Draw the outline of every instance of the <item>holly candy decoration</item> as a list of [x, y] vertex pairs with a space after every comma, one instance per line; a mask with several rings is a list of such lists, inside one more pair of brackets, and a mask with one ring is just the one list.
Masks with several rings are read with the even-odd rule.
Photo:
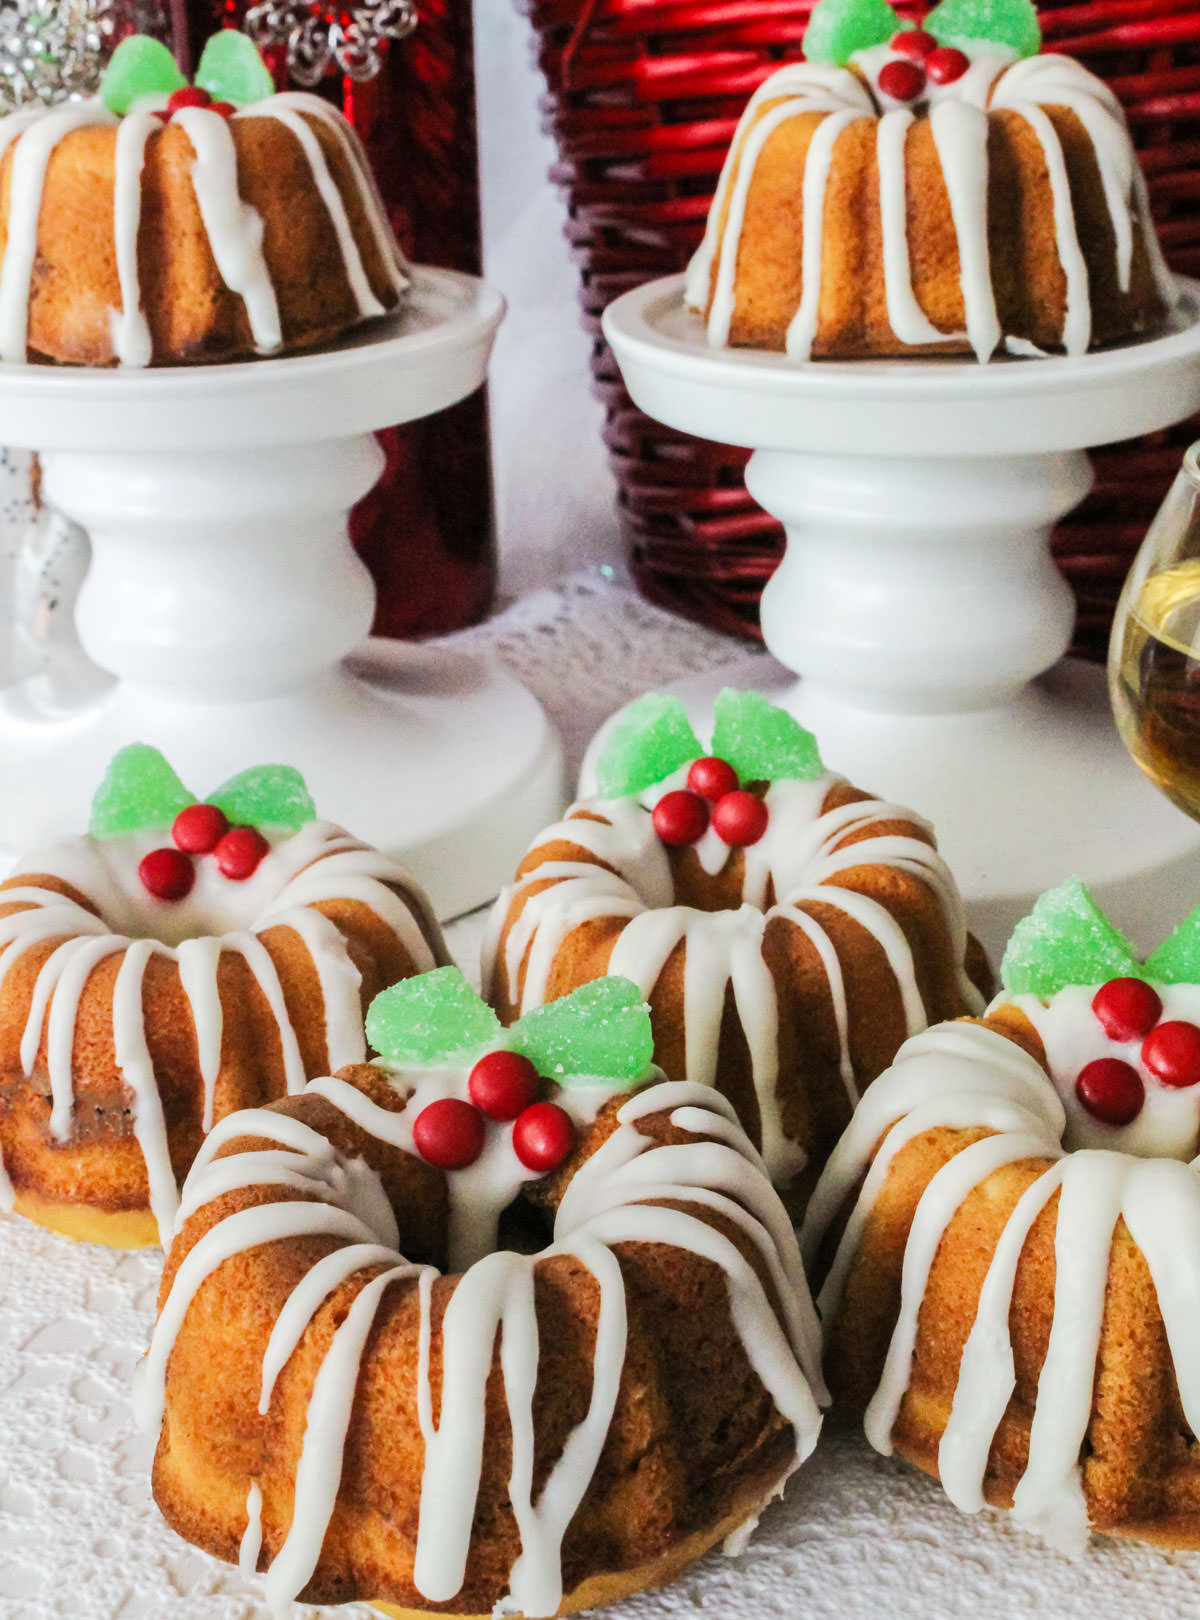
[[196, 802], [159, 750], [141, 743], [132, 743], [114, 756], [92, 802], [89, 830], [92, 838], [105, 839], [153, 827], [169, 827], [181, 810]]
[[481, 1112], [494, 1121], [505, 1122], [514, 1120], [536, 1100], [539, 1081], [538, 1071], [528, 1058], [516, 1052], [501, 1049], [487, 1053], [476, 1062], [468, 1078], [468, 1091], [471, 1100]]
[[969, 42], [982, 42], [1011, 49], [1020, 57], [1034, 56], [1041, 50], [1042, 34], [1036, 8], [1031, 0], [943, 0], [924, 18], [923, 27], [944, 45], [958, 45]]
[[929, 80], [940, 86], [956, 82], [968, 72], [970, 65], [969, 59], [963, 51], [950, 47], [943, 47], [931, 53], [925, 63], [925, 70]]
[[703, 835], [709, 825], [710, 813], [708, 802], [696, 792], [685, 790], [668, 792], [658, 801], [651, 815], [655, 831], [662, 843], [673, 847], [693, 844]]
[[172, 838], [177, 848], [188, 853], [203, 855], [213, 852], [225, 833], [229, 830], [229, 822], [224, 813], [215, 805], [198, 803], [190, 805], [178, 813], [172, 827]]
[[634, 795], [663, 780], [702, 752], [683, 705], [678, 699], [654, 694], [648, 694], [629, 706], [611, 733], [597, 764], [597, 787], [601, 798], [618, 798]]
[[285, 765], [264, 765], [250, 768], [235, 775], [208, 796], [208, 802], [222, 810], [230, 822], [294, 832], [316, 817], [316, 809], [303, 777], [293, 767]]
[[1159, 983], [1200, 983], [1200, 907], [1197, 907], [1147, 959], [1144, 965], [1145, 977]]
[[151, 896], [165, 902], [176, 902], [186, 897], [192, 890], [195, 880], [195, 869], [191, 858], [179, 849], [163, 847], [150, 852], [139, 863], [138, 874], [143, 885]]
[[1098, 1120], [1114, 1126], [1130, 1124], [1143, 1107], [1145, 1087], [1137, 1071], [1128, 1063], [1115, 1058], [1100, 1058], [1089, 1063], [1081, 1070], [1075, 1085], [1076, 1096], [1083, 1107]]
[[1157, 1025], [1147, 1036], [1141, 1048], [1141, 1056], [1144, 1066], [1163, 1084], [1172, 1088], [1186, 1088], [1200, 1084], [1200, 1027], [1193, 1023], [1181, 1020], [1171, 1020]]
[[923, 62], [937, 49], [938, 43], [934, 36], [920, 28], [903, 29], [891, 38], [889, 44], [891, 49], [918, 62]]
[[1084, 883], [1075, 878], [1039, 897], [1031, 913], [1015, 927], [1001, 963], [1001, 979], [1006, 990], [1012, 994], [1029, 993], [1050, 996], [1069, 985], [1101, 985], [1111, 979], [1140, 976], [1131, 945], [1113, 926], [1095, 904]]
[[820, 0], [812, 12], [802, 43], [804, 55], [810, 62], [845, 66], [856, 52], [887, 43], [902, 26], [900, 17], [886, 0]]
[[130, 35], [117, 46], [101, 78], [99, 96], [109, 110], [120, 118], [146, 97], [167, 97], [166, 109], [158, 115], [165, 118], [185, 108], [204, 108], [227, 117], [240, 107], [265, 99], [273, 93], [274, 82], [254, 43], [237, 29], [223, 29], [208, 40], [196, 71], [194, 84], [189, 86], [166, 46], [145, 35]]
[[135, 101], [151, 95], [169, 95], [186, 86], [186, 81], [167, 46], [149, 36], [136, 34], [127, 37], [116, 46], [101, 78], [99, 94], [107, 109], [118, 117], [126, 115]]
[[916, 101], [927, 88], [927, 78], [925, 68], [914, 61], [898, 59], [886, 63], [880, 70], [877, 77], [878, 88], [883, 96], [895, 101], [905, 103]]
[[498, 1041], [503, 1031], [498, 1018], [467, 982], [459, 969], [448, 965], [402, 981], [377, 995], [368, 1009], [365, 1034], [373, 1049], [386, 1059], [400, 1066], [429, 1067], [448, 1065]]
[[559, 1166], [570, 1152], [575, 1140], [575, 1125], [570, 1115], [558, 1105], [546, 1102], [527, 1107], [516, 1121], [513, 1130], [513, 1148], [522, 1164], [541, 1175]]
[[223, 876], [233, 881], [244, 881], [251, 877], [270, 850], [270, 844], [256, 828], [249, 826], [238, 826], [232, 828], [221, 837], [215, 847], [214, 854], [218, 868]]
[[203, 50], [194, 78], [195, 85], [209, 93], [214, 101], [231, 103], [236, 108], [265, 99], [273, 93], [274, 82], [256, 46], [246, 35], [235, 29], [223, 29], [210, 37]]
[[427, 1162], [439, 1168], [453, 1170], [466, 1168], [480, 1157], [484, 1145], [486, 1128], [483, 1116], [470, 1102], [448, 1096], [432, 1102], [418, 1114], [413, 1125], [413, 1141], [418, 1151]]
[[613, 976], [596, 980], [560, 999], [526, 1013], [509, 1031], [514, 1046], [532, 1062], [540, 1074], [568, 1086], [574, 1081], [606, 1081], [623, 1090], [645, 1077], [653, 1058], [653, 1038], [648, 1007], [641, 991], [628, 979]]
[[786, 711], [771, 704], [759, 693], [725, 689], [719, 695], [715, 703], [712, 753], [730, 764], [743, 786], [755, 781], [794, 780], [816, 780], [825, 773], [815, 738]]
[[767, 807], [763, 801], [748, 791], [734, 791], [723, 796], [712, 809], [712, 827], [724, 841], [732, 846], [742, 847], [756, 844], [766, 832], [769, 817]]
[[1097, 992], [1092, 1002], [1092, 1009], [1107, 1034], [1115, 1041], [1128, 1042], [1146, 1036], [1162, 1015], [1162, 1001], [1154, 989], [1142, 979], [1123, 977], [1108, 981]]
[[687, 789], [713, 803], [739, 787], [738, 775], [727, 761], [713, 756], [706, 756], [694, 761], [690, 766], [687, 778]]

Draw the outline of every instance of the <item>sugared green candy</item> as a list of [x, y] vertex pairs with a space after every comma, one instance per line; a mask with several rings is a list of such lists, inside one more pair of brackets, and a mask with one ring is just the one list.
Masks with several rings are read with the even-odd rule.
[[1001, 980], [1007, 992], [1050, 996], [1070, 985], [1096, 985], [1114, 978], [1144, 975], [1135, 958], [1132, 946], [1098, 909], [1084, 883], [1075, 878], [1039, 896], [1031, 913], [1015, 927], [1001, 964]]
[[106, 839], [148, 828], [169, 827], [181, 810], [196, 802], [161, 752], [149, 745], [134, 743], [125, 747], [114, 756], [92, 802], [89, 830], [94, 838]]
[[247, 769], [231, 778], [208, 797], [208, 801], [222, 810], [231, 823], [273, 828], [293, 832], [316, 817], [316, 809], [303, 777], [292, 767], [284, 765], [267, 765]]
[[1042, 34], [1036, 9], [1031, 0], [942, 0], [923, 20], [922, 27], [944, 45], [959, 45], [965, 42], [983, 42], [1011, 48], [1021, 57], [1035, 56], [1041, 48]]
[[382, 1057], [397, 1064], [416, 1067], [435, 1067], [461, 1060], [498, 1041], [502, 1033], [498, 1017], [469, 985], [458, 968], [447, 966], [404, 980], [377, 995], [370, 1005], [365, 1024], [368, 1042]]
[[702, 755], [703, 750], [692, 728], [683, 705], [678, 699], [651, 693], [631, 704], [613, 730], [597, 763], [597, 785], [600, 798], [613, 799], [633, 795], [661, 781], [685, 764]]
[[788, 779], [814, 780], [822, 775], [824, 770], [815, 738], [784, 710], [770, 704], [761, 694], [727, 689], [717, 696], [711, 754], [730, 763], [742, 783]]
[[157, 40], [145, 35], [135, 34], [124, 39], [117, 45], [101, 77], [99, 95], [108, 110], [119, 117], [127, 113], [134, 102], [149, 95], [168, 94], [185, 86], [187, 82], [167, 47]]
[[577, 1080], [608, 1080], [628, 1088], [644, 1077], [654, 1055], [649, 1009], [639, 988], [626, 978], [601, 978], [524, 1015], [510, 1031], [513, 1046], [533, 1063], [540, 1074], [566, 1086]]
[[888, 42], [905, 25], [886, 0], [819, 0], [811, 15], [802, 43], [804, 55], [811, 62], [845, 67], [855, 52]]
[[1197, 907], [1152, 954], [1145, 963], [1143, 972], [1146, 978], [1168, 984], [1181, 983], [1200, 984], [1200, 907]]
[[210, 37], [203, 50], [194, 80], [196, 86], [209, 92], [215, 101], [224, 101], [239, 107], [264, 99], [273, 93], [274, 85], [272, 77], [256, 47], [248, 37], [234, 29], [224, 29]]

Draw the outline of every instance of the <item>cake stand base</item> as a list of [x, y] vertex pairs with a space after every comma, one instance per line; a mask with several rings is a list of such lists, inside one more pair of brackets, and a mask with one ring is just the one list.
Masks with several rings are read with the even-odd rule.
[[[872, 792], [915, 808], [935, 825], [939, 845], [967, 900], [969, 923], [997, 967], [1008, 936], [1039, 893], [1074, 875], [1085, 876], [1098, 902], [1146, 952], [1200, 899], [1200, 829], [1151, 786], [1125, 752], [1114, 729], [1103, 670], [1069, 659], [1023, 690], [1015, 702], [992, 710], [930, 716], [878, 713], [839, 705], [797, 679], [774, 660], [757, 657], [664, 688], [682, 697], [701, 740], [711, 735], [713, 700], [723, 686], [756, 689], [786, 708], [821, 739], [827, 766]], [[581, 792], [593, 791], [595, 758], [616, 716], [594, 738], [583, 764]]]
[[115, 687], [91, 709], [51, 724], [37, 711], [23, 713], [15, 688], [0, 706], [0, 756], [4, 761], [4, 792], [0, 799], [0, 872], [24, 853], [86, 828], [91, 793], [115, 751], [135, 738], [161, 748], [192, 790], [203, 795], [235, 771], [256, 763], [300, 760], [320, 813], [409, 864], [444, 920], [486, 902], [517, 864], [534, 829], [553, 819], [562, 801], [560, 747], [539, 705], [522, 687], [490, 662], [449, 651], [375, 640], [303, 692], [238, 704], [180, 704], [126, 685]]

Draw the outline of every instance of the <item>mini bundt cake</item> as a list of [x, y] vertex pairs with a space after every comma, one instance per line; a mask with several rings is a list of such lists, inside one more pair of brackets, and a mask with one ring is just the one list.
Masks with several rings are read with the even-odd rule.
[[388, 990], [371, 1006], [369, 1033], [386, 1058], [310, 1083], [303, 1095], [223, 1120], [204, 1145], [184, 1189], [180, 1228], [167, 1258], [157, 1325], [134, 1392], [139, 1421], [158, 1440], [153, 1493], [166, 1518], [184, 1538], [264, 1578], [267, 1603], [372, 1601], [386, 1613], [554, 1616], [666, 1581], [717, 1541], [745, 1531], [814, 1446], [819, 1427], [816, 1324], [789, 1219], [727, 1103], [709, 1089], [664, 1082], [650, 1064], [649, 1015], [634, 985], [607, 979], [507, 1030], [449, 967]]
[[1017, 1522], [1071, 1553], [1083, 1549], [1090, 1528], [1179, 1548], [1200, 1548], [1200, 1344], [1196, 1302], [1200, 1271], [1200, 910], [1143, 965], [1095, 908], [1080, 884], [1045, 895], [1013, 937], [1002, 972], [1006, 988], [983, 1023], [946, 1023], [909, 1041], [862, 1102], [813, 1195], [801, 1240], [807, 1258], [828, 1270], [817, 1301], [825, 1324], [827, 1370], [835, 1400], [864, 1413], [867, 1437], [885, 1455], [894, 1451], [937, 1477], [958, 1508], [1009, 1507]]
[[739, 125], [714, 200], [705, 238], [690, 268], [686, 302], [704, 315], [709, 342], [783, 350], [794, 359], [969, 353], [986, 362], [999, 350], [1075, 354], [1158, 329], [1177, 298], [1155, 237], [1142, 176], [1119, 103], [1105, 84], [1069, 57], [1039, 54], [1040, 30], [1030, 0], [943, 0], [916, 30], [881, 1], [820, 0], [804, 40], [807, 61], [784, 66], [756, 90]]
[[27, 857], [0, 887], [0, 1203], [70, 1236], [127, 1247], [169, 1242], [178, 1205], [178, 1187], [211, 1124], [229, 1112], [301, 1090], [308, 1078], [365, 1058], [364, 1009], [381, 987], [446, 960], [444, 944], [424, 896], [404, 867], [316, 816], [301, 779], [283, 766], [246, 771], [198, 805], [157, 751], [135, 744], [117, 756], [93, 803], [92, 833]]
[[961, 900], [927, 824], [908, 810], [876, 800], [823, 769], [812, 736], [756, 694], [726, 691], [718, 698], [712, 756], [705, 757], [678, 701], [652, 696], [633, 706], [598, 764], [599, 797], [572, 805], [565, 820], [543, 831], [496, 904], [484, 953], [485, 991], [505, 1022], [610, 971], [636, 982], [653, 1009], [656, 1060], [670, 1078], [714, 1085], [730, 1099], [778, 1185], [803, 1193], [802, 1171], [819, 1169], [865, 1085], [887, 1066], [906, 1037], [940, 1019], [982, 1009], [986, 964], [968, 939]]
[[343, 116], [315, 94], [272, 94], [271, 80], [248, 39], [228, 30], [209, 43], [193, 86], [187, 86], [164, 47], [137, 36], [118, 47], [97, 98], [19, 111], [0, 121], [0, 359], [37, 359], [93, 366], [214, 361], [276, 353], [321, 343], [396, 306], [409, 279], [361, 147]]

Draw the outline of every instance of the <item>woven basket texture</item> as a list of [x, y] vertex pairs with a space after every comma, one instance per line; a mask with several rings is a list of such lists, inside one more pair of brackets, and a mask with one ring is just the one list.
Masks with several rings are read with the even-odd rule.
[[[599, 327], [601, 312], [617, 295], [647, 280], [683, 269], [699, 240], [725, 153], [747, 96], [781, 61], [796, 56], [814, 0], [526, 0], [547, 85], [543, 113], [560, 155], [552, 173], [569, 200], [568, 239], [580, 269], [583, 316], [594, 341], [593, 377], [606, 411], [605, 440], [619, 487], [620, 510], [635, 577], [647, 598], [714, 627], [757, 638], [759, 597], [783, 550], [783, 531], [747, 494], [742, 481], [747, 452], [686, 437], [650, 420], [632, 405]], [[1111, 84], [1124, 103], [1148, 179], [1161, 241], [1176, 271], [1200, 277], [1200, 0], [1043, 0], [1041, 11], [1047, 47], [1074, 55]], [[1188, 444], [1200, 434], [1200, 416], [1167, 433], [1097, 451], [1095, 490], [1054, 534], [1054, 554], [1078, 601], [1075, 652], [1102, 660], [1120, 583]], [[915, 19], [925, 7], [903, 2], [897, 8]]]

